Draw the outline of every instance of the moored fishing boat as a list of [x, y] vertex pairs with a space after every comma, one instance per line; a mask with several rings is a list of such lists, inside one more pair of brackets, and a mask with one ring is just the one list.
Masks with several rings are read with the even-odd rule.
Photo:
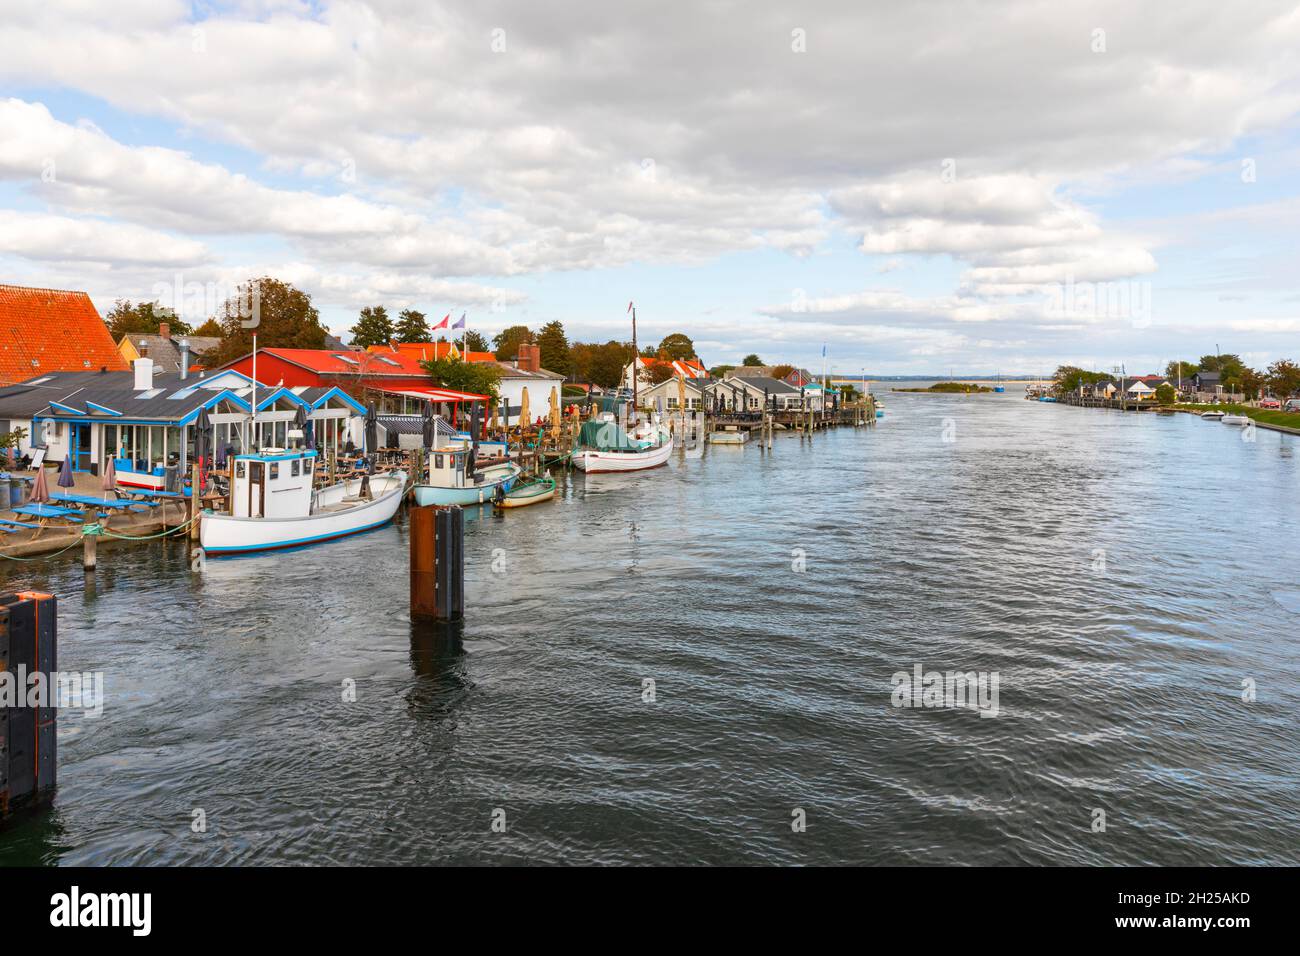
[[666, 463], [672, 452], [674, 444], [672, 434], [660, 426], [653, 426], [644, 439], [633, 438], [612, 422], [589, 421], [584, 423], [577, 439], [572, 457], [574, 466], [587, 473], [636, 471], [658, 467]]
[[428, 454], [428, 476], [426, 482], [414, 485], [414, 497], [418, 505], [472, 505], [490, 502], [499, 491], [508, 492], [522, 471], [516, 463], [508, 462], [470, 471], [469, 463], [470, 449], [455, 445], [432, 449]]
[[555, 497], [556, 483], [553, 478], [547, 477], [514, 486], [509, 492], [505, 492], [498, 496], [494, 503], [499, 507], [508, 508], [518, 508], [551, 500]]
[[200, 521], [200, 544], [206, 555], [234, 554], [309, 545], [377, 528], [391, 520], [400, 506], [406, 485], [406, 473], [399, 471], [351, 479], [319, 490], [312, 489], [317, 453], [313, 450], [284, 450], [267, 448], [258, 453], [235, 456], [228, 514], [204, 513]]

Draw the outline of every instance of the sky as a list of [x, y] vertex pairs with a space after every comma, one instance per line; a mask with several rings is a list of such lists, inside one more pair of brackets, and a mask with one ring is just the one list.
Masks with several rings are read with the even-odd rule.
[[1234, 351], [1259, 368], [1280, 357], [1300, 358], [1300, 7], [1295, 3], [1184, 0], [1176, 4], [1037, 2], [701, 2], [443, 3], [436, 0], [183, 2], [176, 0], [0, 0], [0, 282], [87, 291], [103, 313], [118, 299], [158, 301], [198, 323], [250, 276], [275, 275], [309, 292], [326, 325], [345, 338], [362, 305], [420, 309], [435, 320], [449, 313], [489, 336], [509, 325], [563, 321], [571, 340], [629, 339], [628, 301], [636, 301], [641, 344], [685, 331], [707, 364], [737, 364], [746, 354], [847, 374], [1046, 374], [1062, 363], [1150, 372], [1174, 358]]

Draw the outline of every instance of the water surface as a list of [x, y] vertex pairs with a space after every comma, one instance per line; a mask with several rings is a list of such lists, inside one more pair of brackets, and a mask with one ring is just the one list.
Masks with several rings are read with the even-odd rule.
[[[215, 561], [192, 573], [184, 543], [104, 548], [93, 578], [68, 559], [1, 568], [6, 590], [38, 586], [59, 594], [61, 667], [106, 673], [104, 717], [60, 716], [60, 788], [53, 808], [0, 830], [0, 863], [123, 864], [635, 863], [1236, 864], [1299, 863], [1300, 584], [1295, 577], [1300, 484], [1297, 438], [1261, 431], [1247, 444], [1237, 429], [1184, 416], [1107, 412], [1025, 402], [1018, 394], [955, 397], [882, 392], [888, 414], [879, 427], [777, 438], [774, 452], [723, 446], [649, 474], [569, 477], [557, 502], [471, 520], [467, 526], [467, 618], [461, 628], [412, 627], [407, 617], [406, 525], [288, 554]], [[1000, 713], [892, 707], [890, 675], [916, 666], [998, 674]], [[205, 811], [207, 833], [191, 832], [195, 809]], [[795, 808], [806, 813], [807, 832], [791, 831]], [[1243, 702], [1243, 679], [1254, 680], [1258, 699]], [[1091, 830], [1096, 809], [1106, 812], [1106, 832]], [[505, 833], [492, 832], [494, 811], [504, 811]]]

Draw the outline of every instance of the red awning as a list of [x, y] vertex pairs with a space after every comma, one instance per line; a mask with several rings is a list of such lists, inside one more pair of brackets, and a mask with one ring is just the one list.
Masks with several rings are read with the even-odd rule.
[[431, 386], [414, 386], [402, 388], [382, 388], [378, 390], [387, 394], [398, 395], [419, 399], [440, 402], [458, 403], [467, 402], [487, 402], [488, 396]]

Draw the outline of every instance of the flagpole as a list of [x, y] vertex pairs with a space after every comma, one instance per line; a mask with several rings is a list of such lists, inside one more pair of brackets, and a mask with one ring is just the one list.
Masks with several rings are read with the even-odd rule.
[[637, 414], [639, 367], [639, 353], [637, 349], [636, 320], [636, 311], [633, 303], [631, 307], [632, 315], [632, 341], [634, 353], [632, 363], [632, 385], [633, 395], [632, 414], [634, 418]]

